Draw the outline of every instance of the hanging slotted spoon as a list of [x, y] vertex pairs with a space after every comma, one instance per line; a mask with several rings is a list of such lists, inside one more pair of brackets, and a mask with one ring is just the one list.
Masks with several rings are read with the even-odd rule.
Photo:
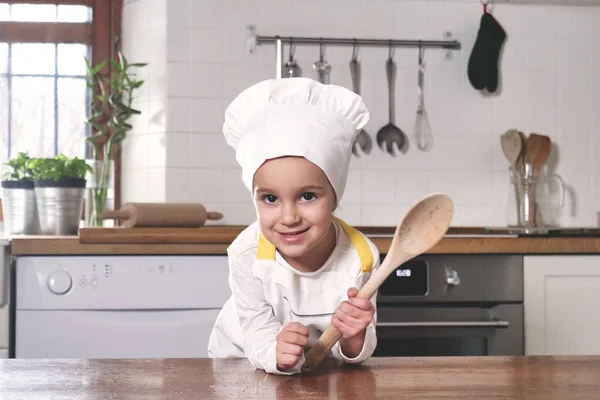
[[396, 155], [393, 147], [394, 143], [400, 152], [405, 143], [405, 135], [401, 129], [394, 125], [394, 110], [395, 106], [394, 97], [395, 67], [395, 63], [392, 58], [392, 48], [390, 44], [390, 54], [386, 63], [386, 73], [388, 88], [389, 118], [389, 123], [382, 127], [378, 132], [376, 136], [377, 143], [380, 149], [392, 155]]
[[[360, 148], [365, 154], [369, 154], [372, 148], [372, 141], [368, 133], [363, 129], [361, 129], [358, 134], [353, 144], [352, 151], [353, 154], [358, 157], [359, 155], [358, 148]], [[360, 64], [357, 60], [356, 55], [356, 45], [355, 47], [352, 58], [349, 64], [353, 89], [356, 94], [360, 94]]]

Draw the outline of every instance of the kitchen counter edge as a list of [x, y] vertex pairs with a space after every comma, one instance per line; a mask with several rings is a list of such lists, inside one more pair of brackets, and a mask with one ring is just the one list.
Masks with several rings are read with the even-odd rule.
[[[17, 236], [10, 239], [11, 254], [16, 256], [33, 255], [186, 255], [225, 255], [229, 243], [193, 243], [187, 244], [157, 243], [81, 244], [77, 236]], [[526, 237], [446, 236], [426, 254], [600, 254], [600, 237]], [[379, 249], [380, 253], [385, 254], [388, 250], [391, 243], [391, 237], [371, 236], [367, 235]]]

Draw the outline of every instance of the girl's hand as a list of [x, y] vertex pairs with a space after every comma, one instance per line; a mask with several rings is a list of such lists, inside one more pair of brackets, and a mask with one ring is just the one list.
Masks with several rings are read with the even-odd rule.
[[375, 310], [369, 299], [357, 298], [358, 290], [355, 288], [349, 288], [348, 293], [349, 301], [343, 301], [332, 317], [332, 325], [342, 333], [343, 339], [351, 339], [360, 334], [364, 334], [366, 328], [373, 318]]
[[305, 326], [297, 322], [291, 322], [286, 324], [276, 337], [276, 357], [277, 367], [279, 370], [283, 370], [294, 367], [298, 362], [303, 354], [304, 348], [308, 343], [309, 331]]

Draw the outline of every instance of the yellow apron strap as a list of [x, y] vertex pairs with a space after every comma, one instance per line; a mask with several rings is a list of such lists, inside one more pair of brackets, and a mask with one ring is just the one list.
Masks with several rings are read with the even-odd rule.
[[[364, 273], [371, 271], [374, 263], [372, 251], [369, 245], [361, 233], [337, 217], [334, 217], [342, 227], [344, 231], [351, 241], [358, 254], [361, 264], [361, 271]], [[259, 235], [256, 258], [262, 260], [275, 260], [276, 249], [274, 245], [269, 242], [261, 233]]]
[[257, 251], [256, 256], [257, 259], [266, 260], [275, 260], [276, 250], [275, 246], [272, 244], [260, 233], [259, 235]]
[[368, 243], [364, 237], [360, 232], [349, 225], [337, 217], [334, 217], [342, 227], [347, 235], [350, 239], [352, 243], [358, 254], [361, 264], [361, 271], [364, 273], [371, 271], [374, 263], [373, 256], [371, 249]]

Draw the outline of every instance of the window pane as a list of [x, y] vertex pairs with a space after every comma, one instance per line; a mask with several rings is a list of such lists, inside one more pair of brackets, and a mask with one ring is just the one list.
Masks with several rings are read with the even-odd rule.
[[11, 20], [14, 21], [41, 22], [56, 22], [56, 5], [24, 4], [13, 4], [11, 7]]
[[5, 3], [0, 3], [0, 21], [8, 21], [9, 19], [9, 5]]
[[57, 18], [58, 22], [69, 22], [76, 23], [87, 22], [91, 21], [91, 14], [90, 10], [87, 6], [77, 5], [59, 5]]
[[[0, 167], [7, 161], [8, 153], [8, 78], [0, 77], [0, 146]], [[3, 173], [2, 167], [0, 169]]]
[[0, 74], [7, 73], [8, 69], [8, 44], [6, 43], [0, 43]]
[[39, 44], [35, 43], [31, 44], [27, 43], [28, 44], [15, 44], [12, 46], [11, 65], [13, 74], [49, 74], [53, 75], [55, 72], [55, 44]]
[[58, 57], [57, 61], [58, 65], [58, 75], [73, 75], [86, 76], [86, 68], [84, 56], [87, 56], [88, 47], [86, 45], [78, 44], [58, 44]]
[[58, 78], [58, 151], [70, 157], [76, 156], [80, 158], [85, 158], [85, 138], [86, 126], [85, 122], [86, 116], [86, 83], [84, 78]]
[[54, 78], [28, 77], [12, 77], [12, 108], [11, 131], [11, 155], [23, 151], [27, 151], [31, 157], [50, 157], [54, 155]]

